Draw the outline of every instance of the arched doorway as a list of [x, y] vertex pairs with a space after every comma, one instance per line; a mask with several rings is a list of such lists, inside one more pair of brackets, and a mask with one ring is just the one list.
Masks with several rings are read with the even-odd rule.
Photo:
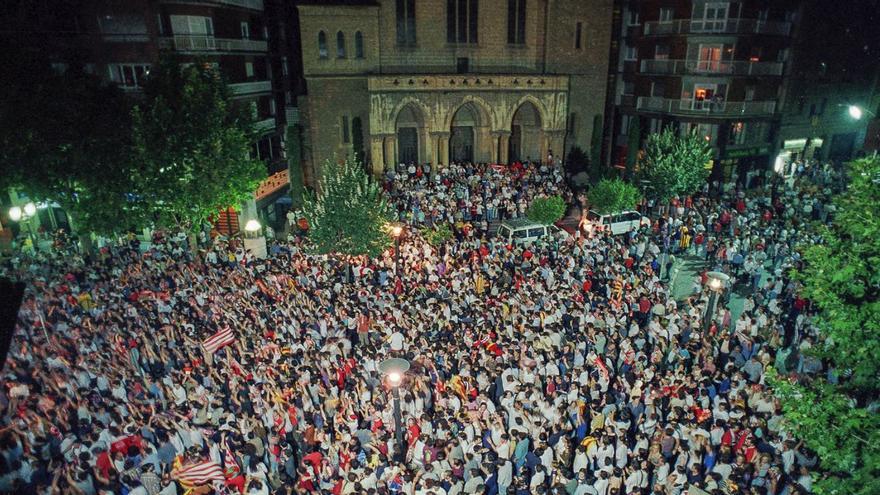
[[513, 115], [508, 154], [510, 162], [528, 160], [542, 160], [542, 143], [544, 138], [540, 113], [534, 104], [529, 101], [524, 101]]
[[397, 163], [403, 163], [405, 164], [421, 162], [421, 151], [423, 147], [422, 141], [425, 129], [424, 118], [421, 111], [414, 104], [408, 104], [398, 113], [396, 124], [397, 148]]
[[477, 117], [478, 113], [471, 103], [466, 103], [457, 110], [453, 117], [451, 127], [451, 132], [449, 144], [449, 153], [450, 161], [461, 162], [474, 162], [475, 128], [480, 124]]

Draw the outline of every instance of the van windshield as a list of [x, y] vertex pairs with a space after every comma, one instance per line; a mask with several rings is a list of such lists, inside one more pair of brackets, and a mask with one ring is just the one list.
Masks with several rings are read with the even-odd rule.
[[510, 235], [510, 230], [509, 228], [505, 226], [501, 226], [499, 229], [499, 235], [504, 238], [508, 238]]

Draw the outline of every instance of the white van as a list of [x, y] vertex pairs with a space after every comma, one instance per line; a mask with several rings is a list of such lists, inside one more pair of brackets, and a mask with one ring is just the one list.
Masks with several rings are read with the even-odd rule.
[[498, 236], [508, 243], [530, 243], [536, 240], [549, 235], [561, 236], [569, 234], [555, 225], [546, 225], [524, 218], [503, 221], [499, 227], [497, 233]]
[[591, 209], [584, 220], [582, 220], [582, 229], [588, 235], [603, 232], [610, 230], [612, 235], [617, 235], [637, 230], [644, 226], [651, 226], [650, 218], [644, 217], [639, 213], [634, 211], [627, 211], [611, 214], [601, 214]]

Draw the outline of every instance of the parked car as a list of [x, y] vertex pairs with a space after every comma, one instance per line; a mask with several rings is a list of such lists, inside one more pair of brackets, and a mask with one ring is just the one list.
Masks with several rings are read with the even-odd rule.
[[529, 243], [549, 235], [563, 237], [569, 236], [568, 232], [555, 225], [546, 225], [527, 219], [514, 219], [503, 221], [497, 230], [497, 235], [509, 243]]
[[639, 213], [634, 211], [627, 211], [609, 214], [600, 214], [592, 209], [582, 221], [581, 228], [588, 235], [610, 230], [613, 236], [637, 230], [644, 226], [650, 226], [651, 222], [649, 218], [643, 216]]

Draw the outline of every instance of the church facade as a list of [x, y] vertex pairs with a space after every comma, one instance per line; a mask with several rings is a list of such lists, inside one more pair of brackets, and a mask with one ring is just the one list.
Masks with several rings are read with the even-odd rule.
[[300, 32], [307, 93], [300, 101], [306, 153], [303, 172], [307, 182], [314, 183], [325, 160], [338, 160], [349, 154], [359, 154], [376, 175], [403, 162], [446, 164], [452, 161], [500, 163], [562, 155], [574, 145], [589, 150], [595, 115], [601, 116], [605, 107], [612, 8], [612, 0], [393, 0], [355, 2], [343, 1], [302, 2], [299, 6]]

